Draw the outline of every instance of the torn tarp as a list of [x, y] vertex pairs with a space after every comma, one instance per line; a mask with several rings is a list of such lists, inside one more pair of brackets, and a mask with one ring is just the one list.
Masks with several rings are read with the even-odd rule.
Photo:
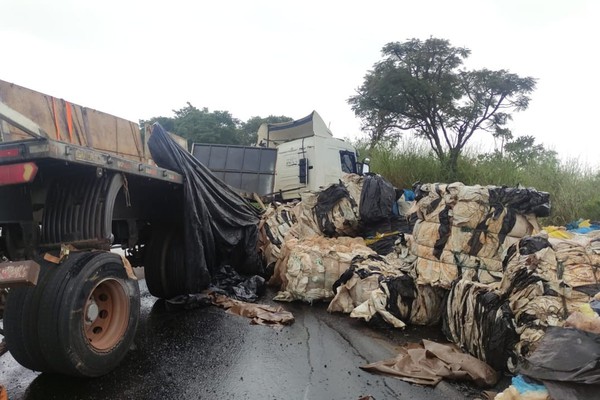
[[292, 314], [281, 307], [276, 307], [263, 304], [257, 304], [249, 303], [237, 300], [211, 290], [207, 290], [200, 293], [192, 294], [180, 295], [166, 301], [167, 306], [171, 308], [189, 310], [214, 305], [225, 309], [229, 313], [242, 316], [251, 319], [251, 324], [266, 325], [288, 325], [294, 322], [294, 318]]
[[360, 368], [369, 371], [394, 376], [411, 383], [435, 386], [443, 379], [471, 381], [481, 387], [489, 387], [495, 385], [498, 379], [496, 372], [488, 365], [474, 357], [464, 353], [456, 346], [452, 344], [441, 344], [423, 339], [421, 344], [409, 343], [400, 348], [399, 354], [395, 358], [366, 365]]
[[179, 173], [184, 176], [184, 194], [183, 215], [185, 239], [185, 273], [183, 285], [184, 293], [196, 293], [207, 287], [211, 281], [211, 277], [221, 264], [230, 264], [240, 273], [249, 275], [262, 273], [262, 263], [258, 253], [258, 211], [228, 186], [217, 178], [199, 161], [173, 141], [167, 133], [159, 124], [154, 123], [148, 145], [153, 159], [159, 166]]

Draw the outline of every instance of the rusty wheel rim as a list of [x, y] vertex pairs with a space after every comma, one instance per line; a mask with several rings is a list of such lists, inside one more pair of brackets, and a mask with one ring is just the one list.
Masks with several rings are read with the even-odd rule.
[[86, 337], [92, 348], [98, 351], [106, 351], [111, 349], [117, 345], [125, 333], [127, 328], [129, 317], [129, 299], [123, 286], [117, 279], [105, 279], [97, 284], [91, 292], [86, 302], [83, 312], [83, 318], [84, 330]]

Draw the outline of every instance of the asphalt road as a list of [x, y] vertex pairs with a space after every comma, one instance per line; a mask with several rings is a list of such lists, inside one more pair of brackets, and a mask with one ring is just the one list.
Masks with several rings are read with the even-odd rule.
[[[228, 314], [214, 306], [188, 311], [167, 309], [164, 302], [148, 294], [142, 279], [142, 314], [135, 345], [119, 368], [106, 376], [94, 379], [78, 379], [32, 372], [18, 365], [8, 353], [0, 357], [0, 383], [6, 387], [11, 400], [58, 399], [226, 399], [358, 399], [368, 395], [377, 400], [390, 399], [455, 399], [472, 398], [478, 391], [463, 385], [440, 383], [435, 389], [409, 384], [395, 378], [377, 375], [362, 371], [359, 367], [367, 363], [393, 357], [399, 344], [424, 338], [443, 341], [439, 329], [411, 328], [404, 331], [394, 330], [381, 323], [366, 323], [344, 315], [327, 313], [325, 304], [310, 305], [300, 303], [282, 304], [296, 319], [295, 323], [280, 330], [269, 327], [250, 325], [246, 318]], [[272, 305], [270, 292], [260, 301]]]

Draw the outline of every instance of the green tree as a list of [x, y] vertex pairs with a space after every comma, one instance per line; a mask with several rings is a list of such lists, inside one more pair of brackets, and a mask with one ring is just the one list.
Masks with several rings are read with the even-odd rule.
[[535, 89], [535, 79], [531, 77], [522, 77], [504, 70], [493, 71], [488, 69], [470, 70], [460, 69], [471, 51], [467, 48], [451, 46], [448, 40], [432, 38], [424, 41], [413, 39], [406, 42], [391, 42], [382, 48], [383, 57], [366, 75], [363, 83], [357, 90], [357, 94], [347, 99], [353, 110], [362, 121], [362, 128], [369, 136], [371, 147], [382, 141], [397, 138], [406, 131], [426, 139], [436, 156], [451, 175], [455, 174], [459, 156], [467, 143], [477, 131], [502, 133], [513, 112], [527, 109], [530, 99], [527, 95]]
[[239, 120], [235, 118], [227, 111], [219, 111], [209, 112], [208, 108], [199, 109], [195, 107], [188, 102], [186, 107], [179, 110], [174, 110], [175, 115], [174, 122], [174, 132], [179, 135], [193, 142], [231, 144], [240, 144], [241, 140], [238, 134]]
[[556, 151], [546, 149], [543, 144], [535, 144], [535, 138], [532, 136], [522, 136], [507, 142], [504, 146], [505, 156], [515, 163], [520, 169], [536, 163], [541, 164], [545, 163], [559, 165], [558, 155]]

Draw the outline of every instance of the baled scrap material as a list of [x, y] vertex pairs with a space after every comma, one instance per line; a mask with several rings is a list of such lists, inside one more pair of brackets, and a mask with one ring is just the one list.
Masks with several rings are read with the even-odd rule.
[[354, 174], [346, 174], [340, 179], [348, 191], [351, 197], [355, 202], [357, 207], [360, 208], [360, 201], [364, 178], [362, 175]]
[[[580, 236], [575, 240], [548, 239], [544, 234], [524, 238], [509, 248], [503, 265], [504, 275], [500, 282], [488, 285], [462, 280], [455, 283], [449, 295], [444, 318], [445, 333], [448, 338], [478, 357], [489, 362], [497, 369], [507, 368], [512, 371], [516, 370], [519, 363], [533, 352], [549, 327], [562, 327], [571, 313], [579, 310], [592, 299], [592, 293], [600, 292], [600, 272], [597, 264], [586, 264], [595, 259], [596, 234]], [[481, 302], [486, 299], [494, 300], [486, 305]]]
[[379, 288], [379, 281], [385, 277], [390, 276], [394, 276], [401, 273], [396, 266], [388, 262], [382, 257], [378, 255], [371, 255], [366, 257], [361, 256], [357, 256], [352, 259], [350, 267], [345, 271], [333, 285], [333, 292], [336, 294], [329, 304], [328, 308], [328, 312], [334, 312], [351, 313], [354, 308], [369, 299], [371, 292]]
[[494, 370], [483, 362], [467, 354], [461, 352], [459, 348], [451, 344], [442, 344], [422, 339], [422, 344], [409, 343], [400, 348], [399, 354], [395, 358], [365, 365], [361, 369], [393, 376], [408, 382], [425, 385], [435, 386], [443, 379], [467, 381], [471, 381], [481, 387], [489, 387], [494, 385], [498, 379]]
[[590, 236], [583, 235], [574, 240], [549, 239], [542, 235], [525, 238], [516, 245], [510, 248], [505, 262], [506, 266], [505, 275], [500, 285], [500, 294], [506, 297], [511, 308], [520, 338], [515, 350], [520, 359], [529, 356], [545, 333], [548, 327], [563, 326], [569, 315], [578, 310], [592, 299], [592, 295], [600, 291], [600, 272], [598, 264], [586, 264], [594, 258], [594, 254], [590, 254], [584, 249], [592, 249], [590, 242], [595, 242], [595, 233]]
[[484, 361], [497, 370], [504, 370], [509, 363], [515, 365], [517, 357], [513, 349], [519, 338], [513, 318], [513, 314], [507, 302], [495, 288], [497, 284], [488, 285], [467, 280], [457, 280], [453, 285], [447, 299], [443, 321], [443, 330], [447, 338], [479, 359]]
[[389, 223], [396, 194], [394, 187], [389, 182], [379, 175], [369, 174], [364, 179], [361, 194], [359, 212], [361, 222], [365, 225], [376, 224], [382, 221], [386, 221]]
[[293, 212], [296, 203], [281, 203], [275, 202], [270, 204], [263, 214], [259, 225], [260, 237], [260, 249], [267, 266], [272, 265], [279, 259], [280, 251], [286, 236], [290, 230], [297, 222], [295, 214]]
[[409, 216], [413, 201], [406, 200], [404, 191], [396, 189], [389, 182], [379, 175], [370, 174], [364, 177], [359, 210], [360, 220], [360, 234], [368, 240], [368, 245], [381, 255], [387, 255], [393, 251], [395, 241], [400, 234], [412, 232], [412, 224]]
[[444, 291], [427, 285], [416, 285], [413, 278], [408, 274], [402, 271], [404, 265], [397, 259], [371, 256], [366, 258], [360, 256], [353, 259], [351, 267], [346, 271], [334, 285], [335, 296], [329, 306], [328, 311], [350, 313], [351, 317], [364, 319], [368, 321], [376, 314], [395, 327], [400, 328], [405, 327], [405, 321], [418, 325], [433, 325], [440, 321], [444, 296]]
[[[549, 200], [547, 194], [530, 189], [518, 189], [476, 186], [467, 186], [457, 182], [450, 184], [424, 184], [416, 187], [417, 202], [415, 207], [418, 220], [414, 226], [411, 250], [419, 258], [415, 264], [418, 284], [429, 284], [450, 290], [451, 282], [458, 278], [471, 279], [481, 282], [488, 283], [499, 281], [502, 276], [501, 262], [507, 249], [522, 237], [539, 231], [535, 213], [542, 215]], [[530, 194], [534, 200], [524, 198], [525, 194]]]
[[322, 235], [314, 210], [318, 201], [318, 194], [313, 192], [303, 192], [301, 195], [301, 201], [294, 206], [293, 213], [295, 214], [297, 222], [291, 229], [290, 234], [296, 238], [303, 239]]
[[341, 237], [337, 238], [327, 238], [320, 236], [315, 236], [304, 240], [297, 240], [293, 246], [285, 247], [287, 254], [282, 254], [284, 260], [288, 259], [285, 264], [281, 263], [279, 270], [275, 271], [281, 278], [281, 291], [276, 295], [275, 300], [285, 301], [302, 300], [308, 302], [319, 300], [330, 300], [334, 295], [332, 288], [342, 273], [350, 267], [351, 260], [358, 255], [367, 256], [376, 254], [365, 245], [362, 238]]
[[183, 217], [185, 236], [185, 280], [181, 286], [185, 293], [196, 293], [207, 287], [211, 280], [211, 274], [222, 264], [233, 265], [238, 272], [249, 275], [263, 273], [263, 267], [258, 251], [258, 211], [228, 186], [213, 175], [210, 170], [184, 149], [177, 144], [159, 124], [154, 124], [148, 144], [152, 157], [159, 166], [179, 173], [184, 176], [184, 192]]
[[338, 184], [333, 184], [317, 194], [317, 202], [314, 208], [315, 216], [321, 232], [327, 237], [348, 236], [356, 236], [358, 229], [358, 208], [356, 203], [343, 183]]
[[291, 233], [296, 237], [302, 239], [317, 235], [330, 237], [345, 236], [356, 236], [358, 229], [358, 209], [355, 200], [351, 197], [349, 192], [342, 183], [331, 185], [319, 192], [305, 192], [301, 193], [301, 200], [293, 210], [296, 217], [297, 223], [293, 228]]

